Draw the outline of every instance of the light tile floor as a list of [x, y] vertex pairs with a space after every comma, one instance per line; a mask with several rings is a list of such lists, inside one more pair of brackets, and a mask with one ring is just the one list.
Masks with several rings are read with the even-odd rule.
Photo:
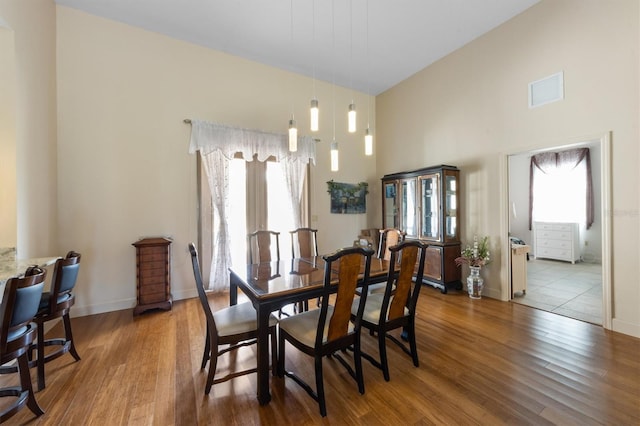
[[600, 325], [602, 324], [602, 288], [601, 265], [581, 262], [574, 264], [566, 262], [531, 258], [527, 263], [527, 275], [528, 279], [526, 294], [521, 292], [517, 293], [512, 301], [518, 303], [572, 318]]

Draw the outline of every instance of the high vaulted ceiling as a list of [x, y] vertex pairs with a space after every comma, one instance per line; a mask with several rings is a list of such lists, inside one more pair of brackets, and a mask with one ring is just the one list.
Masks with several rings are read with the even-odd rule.
[[59, 4], [241, 57], [374, 95], [382, 92], [532, 6], [540, 0], [58, 0], [54, 0]]

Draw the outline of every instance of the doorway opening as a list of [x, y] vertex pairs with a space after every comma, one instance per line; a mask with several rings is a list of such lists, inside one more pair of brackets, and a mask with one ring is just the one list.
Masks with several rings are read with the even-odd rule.
[[[508, 261], [508, 300], [517, 303], [611, 328], [610, 309], [610, 223], [608, 215], [610, 202], [609, 181], [610, 177], [609, 162], [609, 134], [598, 137], [586, 138], [566, 145], [509, 154], [505, 157], [507, 173], [505, 179], [508, 187], [503, 210], [507, 225], [505, 232], [509, 244], [514, 240], [529, 246], [529, 252], [525, 267], [527, 279], [523, 291], [522, 284], [512, 285], [512, 265]], [[588, 146], [591, 153], [592, 177], [594, 196], [594, 222], [590, 229], [575, 225], [576, 242], [572, 243], [579, 256], [575, 262], [552, 259], [541, 246], [548, 243], [537, 239], [533, 229], [529, 225], [529, 188], [531, 156], [542, 152], [566, 150]], [[572, 238], [569, 232], [563, 234], [563, 238]], [[511, 253], [511, 247], [507, 247], [506, 253]]]

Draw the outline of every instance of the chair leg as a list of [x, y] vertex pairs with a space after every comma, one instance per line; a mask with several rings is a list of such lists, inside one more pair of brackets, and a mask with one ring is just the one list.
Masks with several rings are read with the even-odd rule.
[[278, 332], [278, 337], [277, 360], [277, 377], [284, 377], [285, 357], [285, 340], [282, 332]]
[[73, 338], [70, 317], [68, 313], [63, 316], [63, 322], [65, 331], [66, 341], [69, 342], [69, 351], [76, 361], [80, 361], [81, 359], [79, 355], [76, 350]]
[[389, 381], [390, 379], [386, 349], [386, 330], [380, 329], [378, 332], [378, 338], [380, 359], [380, 363], [382, 368], [383, 374], [385, 381]]
[[408, 328], [408, 336], [410, 345], [410, 349], [413, 360], [413, 363], [415, 367], [419, 367], [419, 363], [418, 356], [416, 341], [415, 330], [415, 323], [411, 322]]
[[205, 338], [205, 344], [201, 366], [201, 369], [205, 369], [207, 361], [210, 359], [211, 349], [211, 345], [209, 335], [209, 327], [207, 323], [207, 328]]
[[216, 369], [218, 366], [218, 342], [213, 339], [207, 334], [209, 340], [212, 348], [215, 348], [215, 352], [211, 349], [211, 357], [209, 361], [209, 372], [207, 375], [207, 384], [204, 389], [205, 395], [209, 395], [209, 392], [211, 392], [211, 386], [213, 386], [213, 378], [216, 374]]
[[44, 333], [44, 323], [39, 322], [37, 325], [37, 358], [36, 362], [37, 368], [38, 388], [39, 392], [45, 388], [45, 355], [44, 350], [45, 346]]
[[359, 392], [360, 394], [364, 394], [365, 390], [363, 375], [362, 362], [361, 350], [359, 338], [357, 336], [354, 346], [354, 360], [356, 376]]
[[322, 356], [316, 355], [315, 358], [315, 366], [316, 386], [316, 390], [320, 413], [322, 417], [326, 417], [326, 406], [324, 390], [323, 379]]
[[278, 354], [277, 339], [276, 328], [275, 326], [270, 329], [271, 351], [272, 372], [272, 376], [277, 376], [278, 360]]
[[37, 402], [34, 394], [31, 382], [31, 378], [29, 370], [28, 361], [28, 357], [26, 353], [25, 353], [18, 357], [18, 361], [20, 378], [21, 386], [22, 390], [26, 390], [28, 392], [27, 405], [32, 412], [37, 416], [43, 415], [44, 412]]

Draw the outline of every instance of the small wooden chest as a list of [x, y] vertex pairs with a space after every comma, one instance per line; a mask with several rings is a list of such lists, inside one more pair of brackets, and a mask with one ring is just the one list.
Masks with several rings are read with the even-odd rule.
[[169, 238], [159, 237], [157, 238], [144, 238], [132, 244], [136, 249], [137, 291], [137, 304], [133, 312], [134, 316], [140, 314], [150, 309], [159, 309], [170, 310], [172, 306], [172, 297], [170, 291], [170, 246], [172, 242]]

